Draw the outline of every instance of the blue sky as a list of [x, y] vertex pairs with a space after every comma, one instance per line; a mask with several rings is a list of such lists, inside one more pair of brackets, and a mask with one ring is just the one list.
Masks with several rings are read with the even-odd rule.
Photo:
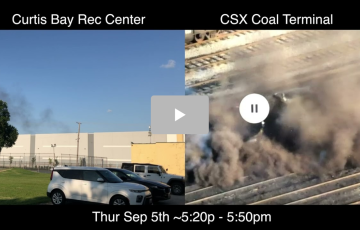
[[11, 124], [18, 128], [19, 134], [77, 132], [78, 127], [76, 122], [82, 122], [81, 132], [111, 132], [134, 131], [147, 131], [151, 121], [151, 95], [184, 95], [184, 31], [180, 31], [0, 31], [0, 100], [7, 101], [12, 117]]

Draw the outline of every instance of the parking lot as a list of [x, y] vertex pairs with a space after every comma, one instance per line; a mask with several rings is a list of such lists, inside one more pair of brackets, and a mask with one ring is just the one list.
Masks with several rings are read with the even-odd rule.
[[[157, 203], [153, 204], [156, 205], [184, 205], [185, 203], [185, 197], [184, 195], [180, 196], [175, 196], [173, 195], [170, 200], [161, 201]], [[74, 205], [78, 204], [91, 205], [100, 205], [102, 204], [85, 203], [77, 201], [69, 201], [65, 204], [68, 205]], [[51, 205], [53, 204], [49, 201], [48, 203], [42, 204], [40, 205]]]
[[[171, 199], [168, 200], [160, 201], [154, 204], [155, 205], [184, 205], [185, 203], [185, 195], [179, 196], [172, 195]], [[67, 202], [68, 205], [77, 204], [86, 204], [88, 203], [84, 203], [76, 201], [71, 201]], [[39, 170], [40, 173], [43, 173], [50, 174], [51, 171], [49, 170]], [[51, 201], [49, 199], [49, 203], [41, 204], [44, 205], [52, 205]], [[36, 172], [38, 171], [33, 171]]]
[[165, 201], [161, 201], [154, 205], [184, 205], [185, 203], [185, 197], [184, 195], [180, 196], [176, 196], [172, 195], [171, 199]]

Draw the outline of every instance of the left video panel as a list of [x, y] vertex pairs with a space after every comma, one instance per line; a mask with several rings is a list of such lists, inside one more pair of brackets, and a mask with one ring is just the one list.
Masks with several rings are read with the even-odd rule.
[[184, 197], [185, 155], [185, 138], [183, 134], [152, 134], [151, 129], [151, 96], [156, 95], [184, 95], [184, 50], [183, 45], [184, 31], [133, 31], [0, 31], [0, 60], [1, 64], [0, 103], [0, 137], [0, 205], [53, 205], [95, 203], [115, 205], [183, 205], [185, 201]]

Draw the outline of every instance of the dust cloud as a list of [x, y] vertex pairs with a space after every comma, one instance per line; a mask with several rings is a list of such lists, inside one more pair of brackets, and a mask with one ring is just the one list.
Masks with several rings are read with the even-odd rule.
[[[343, 71], [327, 71], [338, 66], [329, 66], [329, 59], [321, 62], [309, 61], [309, 66], [318, 66], [318, 71], [310, 73], [290, 76], [288, 72], [293, 71], [295, 65], [284, 63], [293, 61], [289, 57], [290, 47], [277, 51], [277, 59], [263, 60], [261, 65], [249, 71], [240, 71], [235, 69], [231, 74], [238, 76], [237, 80], [231, 82], [231, 87], [244, 89], [236, 94], [224, 96], [215, 96], [210, 103], [210, 134], [205, 136], [193, 135], [186, 135], [186, 158], [187, 180], [203, 186], [214, 186], [227, 187], [241, 181], [245, 176], [264, 179], [280, 176], [292, 173], [319, 175], [325, 173], [330, 173], [350, 167], [360, 166], [360, 108], [357, 104], [360, 99], [360, 67], [356, 58], [350, 66], [348, 57], [354, 49], [340, 57], [335, 57], [337, 65], [341, 67]], [[268, 95], [271, 111], [264, 125], [249, 125], [240, 116], [238, 106], [242, 98], [249, 93], [257, 93]], [[285, 102], [281, 96], [272, 96], [276, 91], [280, 92], [304, 86], [309, 90], [304, 93], [295, 93]], [[355, 34], [339, 31], [339, 36], [330, 36], [324, 39], [334, 39], [334, 43], [341, 43], [341, 37], [348, 39]], [[245, 65], [240, 59], [237, 65]], [[298, 67], [303, 69], [305, 65]]]
[[20, 128], [20, 127], [29, 134], [34, 134], [38, 132], [39, 127], [46, 126], [55, 128], [61, 132], [66, 133], [70, 132], [70, 128], [63, 123], [54, 119], [52, 109], [48, 108], [41, 112], [39, 118], [35, 118], [32, 112], [33, 109], [30, 102], [26, 98], [26, 97], [20, 94], [10, 94], [4, 89], [0, 88], [0, 99], [8, 104], [8, 108], [11, 116], [11, 122], [15, 127]]

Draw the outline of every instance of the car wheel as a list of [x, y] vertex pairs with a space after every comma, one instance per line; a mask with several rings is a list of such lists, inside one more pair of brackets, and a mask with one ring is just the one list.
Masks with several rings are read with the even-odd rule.
[[116, 196], [112, 198], [110, 202], [110, 205], [129, 205], [127, 199], [121, 196]]
[[174, 182], [176, 183], [172, 183], [171, 186], [171, 190], [174, 195], [182, 195], [184, 190], [184, 186], [180, 183]]
[[64, 194], [63, 192], [59, 190], [56, 190], [51, 193], [51, 200], [54, 206], [55, 205], [61, 205], [65, 204], [66, 199]]

